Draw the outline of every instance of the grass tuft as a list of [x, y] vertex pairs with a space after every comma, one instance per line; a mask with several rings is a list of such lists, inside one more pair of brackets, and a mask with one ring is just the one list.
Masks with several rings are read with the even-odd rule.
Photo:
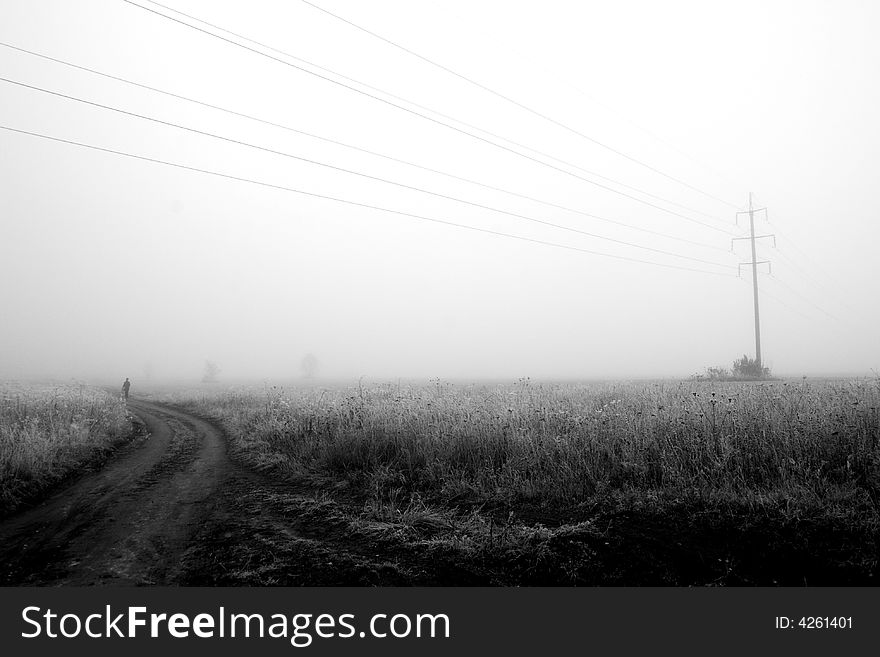
[[0, 383], [0, 516], [8, 514], [27, 500], [109, 452], [119, 441], [131, 435], [132, 427], [123, 402], [104, 391], [83, 386], [63, 385], [54, 386]]

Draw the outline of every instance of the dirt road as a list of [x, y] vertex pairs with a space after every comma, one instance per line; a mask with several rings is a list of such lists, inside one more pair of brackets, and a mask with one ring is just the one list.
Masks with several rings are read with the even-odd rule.
[[428, 583], [434, 578], [406, 555], [383, 556], [381, 547], [351, 537], [347, 522], [334, 520], [332, 510], [305, 492], [255, 473], [229, 458], [223, 433], [209, 422], [164, 404], [132, 400], [129, 409], [147, 425], [145, 433], [121, 449], [102, 470], [80, 477], [38, 505], [0, 522], [0, 585], [337, 585], [372, 585]]
[[123, 448], [104, 470], [81, 478], [42, 503], [0, 524], [0, 584], [147, 584], [174, 581], [179, 558], [187, 548], [200, 523], [206, 518], [217, 490], [229, 470], [221, 433], [204, 421], [163, 406], [132, 401], [129, 407], [145, 424], [148, 432]]

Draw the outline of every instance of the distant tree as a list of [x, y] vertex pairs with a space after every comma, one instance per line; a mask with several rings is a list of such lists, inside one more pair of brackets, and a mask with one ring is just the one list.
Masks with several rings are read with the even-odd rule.
[[215, 383], [221, 370], [220, 369], [219, 365], [214, 362], [206, 360], [204, 367], [202, 381], [204, 383]]
[[308, 353], [301, 361], [301, 366], [304, 378], [311, 379], [316, 376], [318, 369], [318, 360], [312, 353]]

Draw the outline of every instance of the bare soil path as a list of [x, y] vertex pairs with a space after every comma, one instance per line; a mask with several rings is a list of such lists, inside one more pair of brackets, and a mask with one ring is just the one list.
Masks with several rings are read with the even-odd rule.
[[119, 450], [102, 470], [81, 476], [37, 505], [0, 522], [0, 585], [330, 585], [335, 584], [370, 585], [429, 583], [439, 575], [427, 573], [407, 555], [381, 555], [382, 549], [352, 537], [345, 523], [316, 512], [314, 496], [256, 473], [230, 459], [222, 431], [207, 421], [168, 405], [131, 400], [128, 407], [146, 426], [146, 432]]
[[222, 435], [206, 422], [164, 406], [132, 400], [129, 407], [146, 425], [147, 433], [122, 448], [113, 460], [99, 472], [81, 477], [40, 504], [0, 523], [0, 584], [39, 585], [140, 584], [163, 583], [173, 579], [179, 558], [208, 512], [217, 489], [229, 470]]

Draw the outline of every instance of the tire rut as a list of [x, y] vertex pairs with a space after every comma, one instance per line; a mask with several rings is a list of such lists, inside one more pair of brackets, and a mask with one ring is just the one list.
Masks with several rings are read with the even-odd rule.
[[180, 555], [186, 550], [228, 469], [224, 442], [219, 431], [201, 420], [159, 405], [132, 400], [130, 407], [146, 424], [149, 435], [126, 446], [106, 468], [92, 476], [82, 478], [35, 507], [9, 518], [0, 528], [0, 583], [8, 585], [164, 584], [173, 581]]

